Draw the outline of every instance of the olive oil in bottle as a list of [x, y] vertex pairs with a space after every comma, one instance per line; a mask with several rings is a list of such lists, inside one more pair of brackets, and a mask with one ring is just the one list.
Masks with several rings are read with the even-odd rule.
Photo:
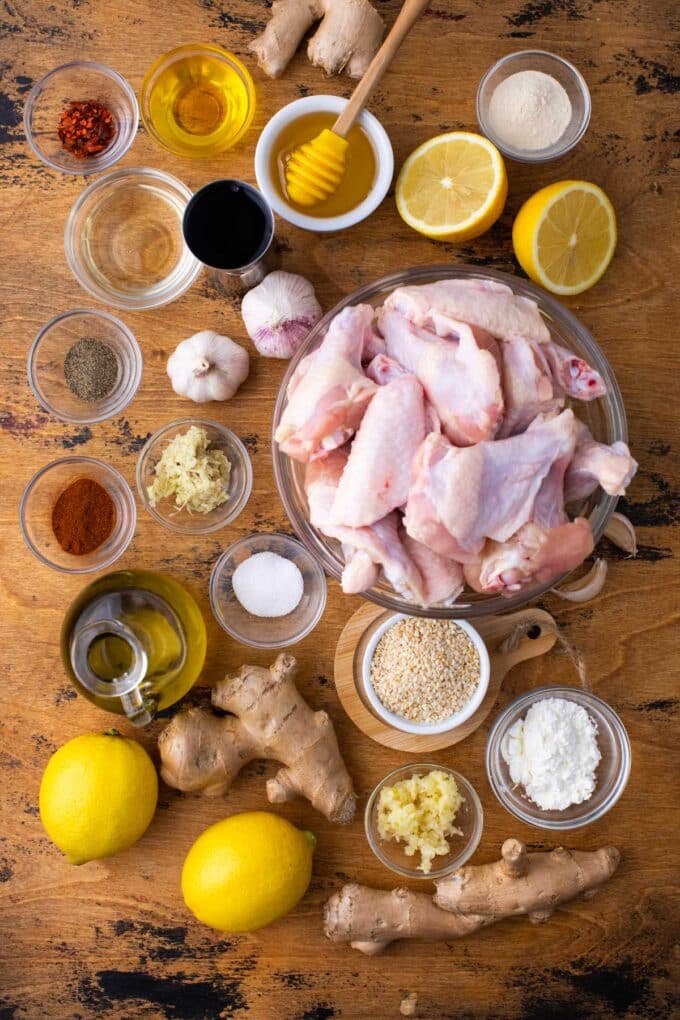
[[145, 725], [156, 713], [180, 700], [199, 678], [206, 652], [206, 631], [203, 618], [192, 596], [173, 578], [148, 571], [121, 571], [106, 575], [85, 588], [68, 610], [62, 629], [61, 640], [62, 659], [67, 672], [80, 693], [105, 710], [127, 715], [135, 725]]
[[355, 209], [368, 195], [375, 181], [377, 167], [375, 153], [370, 140], [359, 124], [355, 124], [347, 136], [348, 147], [344, 177], [336, 190], [328, 199], [311, 207], [300, 206], [293, 202], [287, 194], [285, 172], [287, 162], [297, 148], [313, 139], [325, 128], [331, 129], [338, 116], [331, 112], [317, 112], [302, 116], [283, 128], [272, 149], [271, 177], [277, 184], [282, 197], [293, 207], [308, 215], [324, 218], [338, 216]]

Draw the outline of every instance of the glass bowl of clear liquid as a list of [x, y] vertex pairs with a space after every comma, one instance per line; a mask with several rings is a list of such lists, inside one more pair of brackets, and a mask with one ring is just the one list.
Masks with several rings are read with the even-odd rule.
[[88, 187], [75, 202], [68, 217], [65, 233], [65, 251], [68, 264], [82, 287], [98, 300], [118, 308], [137, 310], [159, 307], [176, 299], [191, 287], [201, 271], [201, 264], [186, 246], [182, 231], [183, 214], [193, 194], [182, 182], [169, 174], [150, 168], [123, 168], [106, 174]]

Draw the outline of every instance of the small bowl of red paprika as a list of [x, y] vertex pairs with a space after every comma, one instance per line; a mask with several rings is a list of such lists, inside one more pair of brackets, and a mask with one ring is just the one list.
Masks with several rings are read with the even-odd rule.
[[29, 94], [24, 111], [24, 129], [29, 144], [37, 156], [50, 167], [68, 174], [85, 175], [109, 169], [129, 150], [137, 132], [139, 113], [135, 94], [128, 82], [114, 70], [96, 62], [76, 61], [56, 67], [36, 83]]
[[94, 458], [77, 456], [63, 458], [52, 462], [37, 472], [28, 484], [22, 497], [19, 511], [22, 534], [29, 549], [44, 564], [62, 572], [80, 574], [105, 569], [115, 562], [127, 548], [134, 534], [136, 523], [136, 507], [132, 491], [123, 477], [113, 468]]

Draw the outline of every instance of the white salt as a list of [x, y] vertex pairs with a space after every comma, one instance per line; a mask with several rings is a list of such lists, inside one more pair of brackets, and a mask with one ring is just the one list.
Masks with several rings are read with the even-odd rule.
[[267, 551], [253, 555], [238, 565], [232, 576], [232, 586], [237, 599], [244, 609], [254, 616], [270, 618], [285, 616], [294, 611], [302, 598], [304, 587], [302, 573], [293, 562], [275, 553]]

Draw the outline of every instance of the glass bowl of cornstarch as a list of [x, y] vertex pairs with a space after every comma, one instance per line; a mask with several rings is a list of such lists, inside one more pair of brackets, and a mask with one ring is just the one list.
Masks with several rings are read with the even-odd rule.
[[628, 735], [619, 716], [605, 701], [584, 689], [556, 686], [532, 690], [515, 699], [497, 718], [488, 735], [486, 750], [486, 768], [491, 787], [498, 800], [514, 817], [539, 828], [562, 831], [583, 827], [600, 819], [616, 804], [625, 789], [631, 770], [631, 750]]

